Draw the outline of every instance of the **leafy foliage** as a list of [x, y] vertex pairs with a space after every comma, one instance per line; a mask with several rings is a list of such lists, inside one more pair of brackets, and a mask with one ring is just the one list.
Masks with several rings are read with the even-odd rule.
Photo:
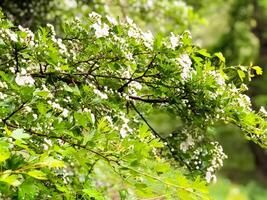
[[[1, 14], [0, 63], [1, 134], [0, 143], [1, 152], [0, 190], [3, 198], [36, 199], [108, 199], [115, 190], [121, 199], [152, 198], [162, 197], [166, 199], [209, 199], [206, 183], [216, 179], [215, 171], [223, 165], [223, 160], [226, 156], [218, 142], [214, 141], [213, 126], [218, 122], [231, 123], [241, 128], [245, 137], [265, 147], [266, 143], [266, 112], [263, 108], [258, 112], [252, 110], [249, 98], [243, 93], [248, 89], [243, 82], [251, 79], [256, 74], [261, 74], [260, 68], [255, 66], [226, 67], [224, 56], [220, 53], [211, 54], [192, 44], [190, 32], [186, 31], [179, 35], [171, 34], [165, 37], [142, 31], [129, 17], [119, 20], [92, 12], [88, 17], [66, 22], [62, 26], [62, 32], [59, 37], [51, 24], [40, 28], [34, 33], [21, 26], [16, 27]], [[170, 117], [174, 130], [161, 129], [161, 118]]]

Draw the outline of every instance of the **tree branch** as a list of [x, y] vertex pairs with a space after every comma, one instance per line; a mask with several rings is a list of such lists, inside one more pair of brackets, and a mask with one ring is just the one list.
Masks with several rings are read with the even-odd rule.
[[8, 119], [9, 119], [15, 114], [21, 110], [28, 101], [28, 100], [24, 102], [19, 106], [19, 107], [12, 112], [5, 118], [2, 120], [5, 124]]
[[166, 99], [162, 99], [158, 98], [160, 99], [155, 99], [143, 98], [136, 96], [129, 96], [130, 99], [136, 100], [148, 103], [169, 103], [170, 101], [169, 99], [165, 98]]
[[174, 159], [178, 161], [184, 165], [186, 166], [189, 171], [193, 171], [192, 170], [191, 166], [186, 163], [183, 159], [183, 158], [179, 156], [180, 155], [174, 153], [172, 149], [174, 149], [172, 145], [171, 147], [171, 143], [170, 145], [167, 140], [160, 135], [148, 122], [145, 118], [139, 111], [136, 107], [133, 102], [130, 102], [130, 104], [135, 111], [141, 118], [150, 129], [154, 135], [165, 143]]

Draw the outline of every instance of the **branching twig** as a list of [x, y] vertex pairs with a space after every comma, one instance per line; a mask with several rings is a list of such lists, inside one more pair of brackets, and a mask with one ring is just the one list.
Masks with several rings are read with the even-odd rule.
[[150, 129], [154, 135], [165, 143], [173, 157], [174, 158], [184, 165], [188, 168], [188, 170], [192, 171], [192, 170], [191, 166], [186, 163], [183, 159], [183, 158], [178, 155], [179, 154], [174, 154], [173, 149], [173, 147], [169, 144], [167, 140], [160, 135], [149, 123], [145, 118], [139, 111], [136, 107], [133, 102], [130, 102], [130, 104], [135, 111], [141, 118]]
[[2, 120], [5, 124], [8, 119], [9, 119], [15, 114], [23, 108], [24, 106], [28, 101], [26, 101], [22, 103], [17, 109], [10, 113], [7, 117]]
[[170, 103], [170, 100], [166, 98], [162, 99], [162, 98], [157, 99], [143, 98], [136, 96], [129, 96], [130, 99], [136, 100], [148, 103]]

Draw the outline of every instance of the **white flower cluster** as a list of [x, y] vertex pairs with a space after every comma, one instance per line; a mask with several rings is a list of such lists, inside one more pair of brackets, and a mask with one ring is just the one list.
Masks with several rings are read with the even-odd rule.
[[[101, 19], [101, 15], [100, 15], [97, 13], [93, 12], [89, 14], [89, 18], [93, 20], [94, 21], [96, 22], [90, 26], [94, 29], [95, 29], [95, 34], [97, 39], [98, 38], [105, 37], [109, 35], [109, 29], [110, 29], [108, 25], [106, 23], [102, 23]], [[115, 22], [112, 18], [108, 18], [114, 23]]]
[[153, 35], [150, 31], [144, 32], [139, 28], [137, 26], [133, 21], [133, 20], [128, 17], [126, 17], [126, 21], [128, 26], [128, 36], [137, 40], [141, 40], [147, 48], [152, 49], [153, 49], [154, 36]]
[[142, 89], [142, 85], [138, 82], [137, 81], [133, 81], [129, 83], [128, 88], [129, 95], [131, 95], [136, 96], [137, 94], [137, 90], [141, 90]]
[[262, 105], [259, 110], [259, 115], [260, 113], [263, 117], [267, 117], [267, 111], [266, 110]]
[[181, 149], [184, 153], [191, 147], [195, 144], [194, 140], [191, 135], [188, 135], [187, 139], [184, 141], [180, 143], [180, 151]]
[[99, 90], [95, 88], [94, 90], [93, 88], [93, 92], [97, 95], [102, 99], [108, 99], [108, 98], [107, 94], [102, 92]]
[[1, 92], [0, 93], [0, 99], [2, 99], [3, 101], [3, 99], [7, 98], [7, 95]]
[[61, 111], [61, 115], [65, 118], [67, 118], [69, 113], [69, 112], [70, 111], [65, 108], [61, 107], [61, 106], [58, 102], [57, 104], [58, 100], [57, 99], [54, 101], [48, 100], [47, 103], [50, 104], [53, 109], [57, 111]]
[[76, 0], [65, 0], [63, 1], [64, 5], [64, 8], [72, 9], [77, 7], [77, 3]]
[[5, 32], [10, 39], [10, 40], [14, 42], [18, 42], [18, 38], [17, 34], [12, 31], [8, 29], [5, 29]]
[[123, 123], [120, 130], [120, 134], [122, 138], [125, 138], [128, 134], [129, 133], [133, 132], [133, 129], [128, 126], [128, 124], [130, 121], [127, 117], [126, 119], [125, 113], [121, 112], [120, 113], [120, 119], [121, 119]]
[[35, 80], [30, 76], [32, 75], [28, 75], [26, 70], [23, 68], [22, 68], [20, 73], [17, 74], [15, 80], [16, 83], [20, 86], [33, 86], [35, 82]]
[[237, 102], [239, 105], [240, 106], [249, 109], [247, 110], [251, 110], [251, 105], [252, 107], [250, 97], [244, 94], [239, 94], [239, 96], [237, 100]]
[[113, 17], [111, 16], [107, 16], [107, 20], [113, 25], [117, 25], [118, 24], [117, 20]]
[[44, 150], [48, 150], [49, 148], [53, 146], [53, 143], [50, 139], [44, 138], [44, 145], [43, 143]]
[[181, 68], [181, 77], [183, 81], [184, 79], [184, 81], [191, 78], [193, 73], [194, 73], [194, 70], [191, 68], [192, 62], [189, 56], [187, 55], [189, 54], [183, 54], [178, 58], [178, 62]]
[[214, 71], [209, 71], [209, 75], [213, 76], [217, 84], [221, 86], [225, 85], [225, 80], [222, 75], [218, 72]]
[[99, 38], [104, 37], [109, 35], [109, 27], [106, 23], [102, 24], [101, 24], [98, 22], [94, 24], [93, 23], [92, 28], [96, 29], [95, 30], [95, 34], [97, 38]]
[[211, 163], [211, 165], [208, 169], [207, 167], [206, 177], [205, 175], [206, 180], [208, 183], [212, 182], [216, 182], [217, 179], [216, 178], [215, 171], [223, 166], [223, 160], [227, 158], [228, 157], [224, 154], [222, 146], [220, 146], [218, 142], [211, 142], [211, 143], [214, 147], [211, 152], [211, 153], [213, 156]]
[[[19, 31], [15, 32], [9, 29], [1, 29], [0, 31], [0, 35], [2, 38], [6, 38], [13, 42], [17, 42], [29, 44], [30, 46], [34, 46], [34, 35], [32, 31], [31, 31], [27, 28], [23, 28], [23, 27], [19, 25], [18, 27]], [[23, 34], [20, 33], [23, 32]]]
[[180, 45], [179, 40], [180, 42], [180, 36], [173, 35], [175, 34], [171, 32], [170, 40], [171, 48], [171, 49], [175, 50], [174, 49]]
[[68, 54], [67, 49], [65, 45], [65, 43], [64, 45], [61, 38], [56, 38], [56, 35], [55, 30], [53, 25], [49, 24], [47, 24], [47, 26], [50, 30], [52, 35], [51, 34], [51, 39], [54, 43], [58, 45], [59, 49], [59, 52], [62, 54], [66, 54], [64, 55], [69, 56], [69, 52]]
[[7, 89], [8, 87], [7, 83], [5, 82], [0, 81], [0, 88]]
[[94, 124], [96, 119], [95, 116], [90, 109], [86, 108], [82, 109], [84, 110], [79, 110], [79, 112], [82, 112], [89, 113], [93, 124]]
[[24, 42], [30, 44], [28, 45], [33, 46], [35, 45], [34, 38], [34, 33], [30, 30], [27, 28], [23, 28], [23, 27], [19, 25], [18, 27], [21, 32], [25, 33], [26, 37], [22, 38], [21, 36], [20, 38], [20, 42]]

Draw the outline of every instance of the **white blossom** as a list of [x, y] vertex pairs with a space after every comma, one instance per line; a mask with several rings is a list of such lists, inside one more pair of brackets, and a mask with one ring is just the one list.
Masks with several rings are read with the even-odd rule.
[[155, 2], [153, 1], [155, 0], [147, 0], [146, 7], [148, 8], [152, 8]]
[[7, 34], [12, 41], [14, 42], [18, 42], [18, 38], [16, 34], [15, 33], [10, 31], [11, 30], [7, 30]]
[[27, 73], [26, 69], [22, 68], [21, 69], [20, 75], [21, 74], [22, 75], [26, 75]]
[[251, 104], [250, 97], [244, 94], [240, 94], [238, 99], [237, 99], [239, 106], [249, 108], [247, 109], [251, 110]]
[[47, 26], [50, 30], [53, 35], [56, 35], [55, 30], [53, 25], [48, 23]]
[[60, 106], [61, 105], [55, 102], [52, 102], [51, 105], [54, 109], [62, 110], [62, 107]]
[[35, 80], [29, 75], [20, 75], [18, 74], [15, 79], [15, 82], [20, 86], [28, 85], [30, 86], [34, 85]]
[[104, 37], [109, 35], [109, 27], [108, 25], [104, 23], [103, 25], [98, 22], [96, 24], [95, 22], [92, 26], [95, 30], [95, 34], [97, 38], [99, 38]]
[[115, 25], [119, 24], [118, 23], [117, 20], [113, 17], [109, 16], [107, 16], [108, 21], [112, 24]]
[[266, 117], [267, 117], [267, 113], [266, 109], [262, 106], [261, 105], [259, 112], [261, 114]]
[[184, 152], [186, 152], [190, 147], [194, 145], [194, 141], [191, 135], [188, 135], [187, 139], [181, 143], [180, 144], [180, 149]]
[[171, 34], [170, 40], [171, 46], [171, 48], [174, 49], [179, 45], [179, 38], [172, 33]]
[[108, 99], [108, 98], [107, 94], [104, 93], [97, 89], [95, 89], [92, 91], [100, 97], [100, 98], [104, 99]]
[[126, 22], [131, 25], [134, 25], [134, 23], [132, 19], [130, 17], [126, 16]]
[[127, 70], [122, 73], [122, 76], [125, 78], [131, 78], [131, 68], [129, 67], [128, 66]]
[[121, 128], [120, 130], [120, 134], [122, 138], [126, 137], [128, 134], [129, 133], [130, 133], [134, 130], [132, 129], [128, 126], [128, 123], [131, 121], [127, 118], [126, 118], [125, 114], [122, 112], [120, 112], [120, 116], [119, 116], [121, 119], [123, 123]]
[[35, 120], [38, 118], [38, 115], [34, 113], [33, 115], [32, 115]]
[[90, 18], [93, 19], [100, 20], [101, 19], [101, 15], [95, 12], [91, 12], [89, 15]]
[[131, 26], [128, 30], [128, 36], [133, 38], [137, 38], [136, 39], [140, 38], [140, 34], [137, 30], [132, 27]]
[[138, 90], [141, 90], [142, 89], [142, 85], [138, 82], [136, 81], [132, 81], [129, 85], [129, 86], [134, 88]]
[[26, 112], [32, 112], [32, 108], [28, 106], [25, 106], [24, 108]]
[[6, 83], [7, 82], [1, 82], [0, 80], [0, 88], [6, 88], [7, 90], [8, 86]]
[[191, 78], [192, 74], [192, 70], [194, 69], [191, 69], [192, 62], [189, 56], [187, 55], [189, 54], [183, 54], [179, 57], [178, 62], [181, 67], [182, 72], [181, 73], [181, 78], [184, 80], [188, 80], [186, 79]]
[[205, 178], [207, 182], [208, 183], [212, 182], [216, 182], [217, 181], [217, 177], [209, 171], [207, 171], [206, 174]]
[[66, 118], [67, 117], [68, 117], [69, 110], [68, 112], [68, 110], [64, 108], [62, 114], [62, 116]]
[[221, 86], [225, 85], [225, 80], [222, 75], [218, 72], [214, 71], [210, 71], [209, 74], [214, 77], [215, 80], [217, 84]]
[[64, 0], [64, 3], [66, 7], [71, 8], [76, 8], [77, 6], [77, 2], [74, 0]]
[[122, 127], [120, 130], [120, 134], [122, 138], [125, 138], [127, 135], [127, 131], [125, 127]]
[[152, 49], [152, 45], [153, 45], [154, 38], [153, 34], [149, 31], [147, 32], [142, 32], [142, 34], [145, 46], [151, 49]]
[[0, 93], [0, 99], [4, 99], [8, 96], [7, 95], [1, 92]]

